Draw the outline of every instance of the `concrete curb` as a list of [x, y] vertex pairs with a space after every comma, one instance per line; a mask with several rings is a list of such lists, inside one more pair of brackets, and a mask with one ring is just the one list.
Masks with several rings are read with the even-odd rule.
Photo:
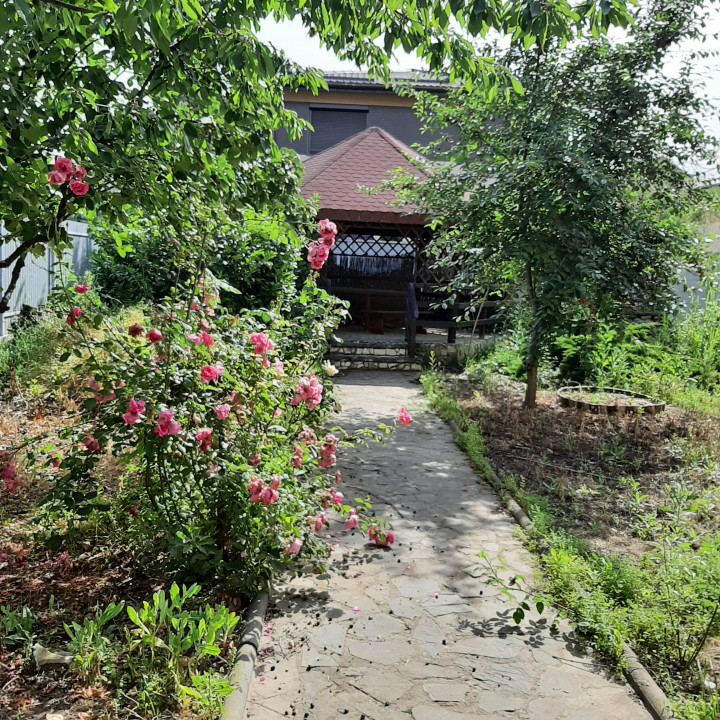
[[[623, 649], [623, 654], [627, 664], [627, 669], [623, 672], [626, 680], [639, 697], [654, 720], [667, 720], [672, 717], [672, 712], [669, 706], [667, 697], [646, 669], [641, 663], [632, 649], [626, 645]], [[523, 509], [515, 500], [509, 497], [505, 498], [506, 489], [498, 476], [488, 463], [489, 477], [490, 483], [504, 501], [516, 521], [525, 530], [532, 528], [532, 521]], [[456, 422], [451, 419], [446, 421], [452, 432], [454, 437], [462, 432]]]
[[243, 720], [252, 676], [262, 636], [264, 620], [267, 610], [269, 599], [268, 592], [262, 592], [255, 597], [249, 606], [245, 614], [246, 625], [240, 640], [235, 663], [228, 679], [233, 691], [225, 700], [223, 717], [229, 720]]

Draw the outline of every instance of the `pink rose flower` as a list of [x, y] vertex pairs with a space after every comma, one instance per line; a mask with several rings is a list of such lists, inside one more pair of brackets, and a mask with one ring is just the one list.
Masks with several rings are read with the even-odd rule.
[[261, 458], [259, 454], [255, 454], [249, 458], [248, 461], [249, 464], [255, 466], [259, 465], [261, 462]]
[[274, 503], [279, 499], [279, 495], [278, 491], [270, 486], [265, 486], [262, 491], [260, 495], [262, 502], [267, 506], [268, 506]]
[[359, 519], [356, 514], [356, 510], [353, 508], [351, 508], [349, 516], [346, 520], [344, 524], [346, 529], [350, 530], [356, 528], [359, 523]]
[[284, 366], [283, 362], [278, 359], [276, 359], [273, 364], [273, 369], [281, 376], [285, 375], [284, 374]]
[[368, 529], [368, 534], [378, 547], [385, 547], [394, 543], [394, 535], [392, 531], [388, 530], [381, 530], [378, 526], [374, 525]]
[[208, 428], [201, 428], [196, 433], [196, 438], [200, 444], [199, 448], [201, 452], [206, 452], [211, 449], [212, 439], [212, 430]]
[[135, 338], [141, 336], [144, 332], [144, 328], [140, 324], [136, 323], [128, 327], [128, 332], [130, 336]]
[[189, 334], [185, 337], [189, 340], [196, 346], [201, 345], [202, 341], [201, 337], [197, 334]]
[[81, 165], [77, 165], [73, 172], [74, 177], [79, 180], [83, 180], [87, 176], [87, 172]]
[[153, 431], [161, 437], [168, 435], [175, 436], [180, 432], [181, 428], [180, 424], [176, 421], [173, 420], [173, 410], [165, 410], [158, 413], [157, 427]]
[[50, 184], [54, 186], [59, 186], [63, 184], [66, 180], [66, 176], [58, 171], [52, 171], [47, 174], [48, 179]]
[[217, 381], [222, 374], [223, 370], [222, 366], [217, 365], [213, 366], [207, 365], [202, 367], [200, 374], [202, 383], [205, 384], [211, 382]]
[[74, 325], [77, 319], [81, 317], [83, 311], [78, 307], [73, 307], [69, 312], [66, 320], [66, 324], [70, 326]]
[[308, 377], [300, 379], [295, 388], [295, 394], [290, 403], [293, 406], [297, 406], [303, 401], [308, 409], [313, 409], [321, 402], [322, 398], [323, 386], [317, 379], [313, 372]]
[[309, 245], [307, 260], [310, 262], [312, 268], [318, 270], [322, 268], [329, 255], [329, 248], [323, 244], [318, 242], [314, 242]]
[[258, 332], [249, 334], [249, 340], [253, 345], [255, 354], [261, 355], [270, 352], [274, 349], [274, 345], [267, 335], [261, 332]]
[[55, 161], [53, 168], [53, 172], [58, 172], [66, 176], [70, 175], [73, 171], [73, 166], [71, 160], [63, 157], [58, 157]]
[[75, 291], [79, 294], [84, 294], [88, 292], [89, 288], [87, 285], [83, 284], [79, 284], [75, 286]]
[[147, 337], [151, 344], [155, 344], [163, 340], [163, 336], [159, 330], [152, 329], [147, 332]]
[[402, 406], [397, 417], [398, 421], [403, 427], [407, 427], [412, 422], [412, 418], [410, 414]]
[[302, 540], [296, 537], [295, 537], [290, 544], [286, 550], [286, 554], [291, 555], [298, 553], [301, 548], [303, 544]]
[[321, 513], [315, 518], [314, 525], [314, 530], [316, 533], [320, 531], [327, 522], [327, 518], [325, 513]]
[[227, 419], [230, 413], [230, 406], [227, 404], [222, 404], [214, 408], [214, 412], [216, 413], [218, 420], [223, 420]]
[[62, 461], [62, 455], [59, 454], [54, 456], [50, 459], [50, 465], [55, 468], [57, 468], [61, 465]]
[[334, 239], [337, 234], [337, 227], [335, 223], [328, 220], [329, 219], [324, 219], [319, 221], [319, 232], [323, 239], [329, 238], [330, 239]]
[[70, 190], [77, 196], [83, 196], [88, 192], [89, 188], [88, 184], [79, 180], [71, 180], [69, 184]]
[[250, 502], [257, 503], [261, 501], [261, 495], [264, 485], [262, 481], [255, 476], [251, 476], [251, 481], [246, 486], [247, 491], [250, 493]]
[[276, 418], [280, 417], [282, 415], [282, 411], [281, 408], [276, 408], [273, 413], [273, 417]]
[[89, 452], [97, 452], [100, 448], [98, 440], [94, 438], [92, 434], [88, 434], [88, 437], [81, 442]]
[[200, 338], [203, 344], [207, 347], [214, 345], [214, 339], [206, 332], [203, 329], [200, 333]]

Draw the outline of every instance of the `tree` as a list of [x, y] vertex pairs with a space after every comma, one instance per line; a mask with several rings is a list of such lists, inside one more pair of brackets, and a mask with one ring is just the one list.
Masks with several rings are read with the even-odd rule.
[[[624, 0], [583, 3], [577, 13], [568, 0], [553, 3], [552, 8], [488, 0], [484, 2], [382, 2], [375, 0], [296, 4], [273, 0], [249, 4], [236, 0], [135, 0], [12, 0], [0, 6], [0, 218], [12, 249], [0, 262], [0, 268], [12, 268], [10, 283], [0, 293], [0, 312], [5, 312], [28, 254], [41, 255], [49, 244], [59, 251], [69, 242], [61, 223], [75, 213], [90, 210], [102, 212], [107, 222], [123, 223], [128, 205], [155, 217], [162, 209], [163, 221], [187, 227], [189, 198], [202, 197], [205, 205], [221, 204], [228, 209], [282, 210], [289, 218], [300, 200], [296, 192], [299, 165], [294, 154], [278, 150], [272, 132], [283, 126], [293, 138], [303, 124], [283, 106], [283, 88], [305, 87], [315, 92], [323, 84], [317, 73], [299, 68], [254, 35], [261, 20], [271, 15], [279, 19], [297, 17], [332, 50], [386, 74], [388, 53], [399, 45], [426, 58], [436, 70], [451, 60], [453, 74], [483, 78], [488, 87], [499, 81], [489, 61], [476, 59], [471, 43], [452, 28], [477, 36], [493, 28], [524, 37], [542, 46], [552, 36], [568, 37], [582, 23], [596, 31], [626, 20]], [[88, 194], [77, 196], [66, 183], [49, 188], [47, 177], [56, 156], [65, 156], [88, 171]]]
[[561, 331], [568, 317], [578, 315], [579, 304], [611, 318], [629, 310], [659, 312], [671, 303], [679, 265], [697, 249], [692, 230], [679, 220], [707, 198], [688, 168], [696, 161], [713, 162], [717, 145], [705, 133], [697, 116], [708, 104], [697, 92], [701, 84], [691, 71], [694, 58], [689, 56], [675, 79], [663, 75], [663, 63], [680, 40], [701, 37], [704, 14], [700, 0], [686, 0], [670, 4], [655, 2], [638, 16], [625, 41], [616, 43], [600, 38], [566, 48], [513, 46], [501, 60], [521, 82], [525, 92], [505, 97], [457, 88], [446, 100], [421, 96], [423, 114], [435, 129], [457, 128], [460, 137], [430, 170], [431, 180], [417, 188], [409, 175], [397, 180], [407, 200], [423, 205], [437, 233], [432, 249], [440, 266], [451, 269], [450, 293], [468, 295], [477, 303], [490, 291], [509, 293], [521, 287], [531, 315], [526, 351], [527, 388], [525, 406], [535, 406], [538, 360], [554, 333]]

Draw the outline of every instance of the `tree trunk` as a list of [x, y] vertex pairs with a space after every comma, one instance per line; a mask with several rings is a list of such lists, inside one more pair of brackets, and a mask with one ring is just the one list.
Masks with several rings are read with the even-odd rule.
[[538, 363], [537, 358], [532, 357], [529, 362], [527, 370], [527, 383], [525, 397], [523, 407], [528, 408], [532, 408], [536, 407], [537, 381]]

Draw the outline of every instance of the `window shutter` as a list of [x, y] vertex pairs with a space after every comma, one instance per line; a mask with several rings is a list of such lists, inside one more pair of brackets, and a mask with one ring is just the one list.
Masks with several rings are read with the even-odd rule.
[[349, 137], [366, 129], [367, 121], [367, 110], [317, 109], [313, 108], [311, 112], [311, 120], [314, 130], [310, 138], [310, 154], [316, 154], [323, 151]]

